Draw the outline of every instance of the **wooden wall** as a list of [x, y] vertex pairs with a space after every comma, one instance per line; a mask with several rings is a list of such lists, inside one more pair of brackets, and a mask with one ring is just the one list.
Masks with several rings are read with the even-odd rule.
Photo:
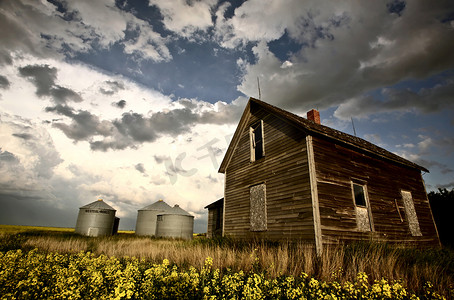
[[211, 238], [217, 236], [222, 236], [222, 225], [223, 221], [222, 218], [223, 214], [223, 210], [222, 206], [214, 206], [216, 207], [209, 208], [208, 211], [208, 216], [207, 233], [207, 237]]
[[[292, 239], [301, 239], [310, 242], [314, 242], [314, 233], [306, 145], [304, 133], [282, 120], [268, 113], [262, 109], [252, 106], [251, 113], [247, 126], [241, 134], [240, 140], [226, 169], [225, 193], [224, 198], [225, 203], [224, 234], [241, 238], [264, 238], [273, 240]], [[267, 231], [251, 232], [250, 227], [250, 187], [261, 183], [266, 183], [267, 221]], [[265, 157], [255, 162], [250, 162], [250, 150], [249, 127], [260, 120], [264, 120], [264, 128]]]
[[[313, 137], [313, 145], [320, 212], [322, 239], [324, 244], [336, 243], [342, 240], [358, 240], [362, 239], [379, 241], [402, 242], [422, 242], [435, 245], [439, 244], [424, 185], [419, 170], [409, 168], [361, 154], [346, 147], [336, 145], [324, 139]], [[361, 232], [357, 230], [356, 223], [355, 208], [351, 188], [352, 179], [366, 184], [374, 228], [374, 232]], [[423, 236], [411, 236], [405, 213], [401, 190], [411, 191], [422, 235]]]

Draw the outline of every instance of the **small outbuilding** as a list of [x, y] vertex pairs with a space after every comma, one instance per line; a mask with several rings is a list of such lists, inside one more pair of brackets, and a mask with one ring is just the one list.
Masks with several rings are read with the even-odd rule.
[[163, 212], [157, 215], [156, 232], [156, 237], [167, 237], [171, 238], [192, 239], [193, 237], [193, 231], [194, 217], [184, 210], [177, 205], [176, 205], [169, 211]]
[[138, 214], [136, 222], [136, 227], [135, 234], [143, 236], [156, 236], [156, 229], [157, 215], [160, 214], [171, 211], [172, 207], [162, 200], [158, 201], [139, 210], [138, 209]]
[[[98, 200], [81, 207], [80, 207], [75, 230], [76, 233], [83, 235], [96, 237], [101, 236], [108, 236], [113, 234], [113, 231], [116, 217], [115, 216], [116, 210], [106, 203], [101, 199]], [[119, 224], [119, 218], [117, 218], [118, 222]]]
[[203, 208], [208, 209], [208, 215], [207, 236], [210, 238], [218, 236], [222, 236], [223, 218], [223, 212], [224, 198], [222, 198], [218, 200]]

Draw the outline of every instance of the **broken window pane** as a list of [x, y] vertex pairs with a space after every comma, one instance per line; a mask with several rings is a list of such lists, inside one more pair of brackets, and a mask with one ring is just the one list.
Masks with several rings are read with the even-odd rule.
[[367, 205], [366, 197], [365, 192], [365, 187], [356, 183], [352, 183], [353, 191], [353, 195], [355, 203], [355, 207], [357, 227], [359, 231], [371, 231], [372, 227], [370, 219], [370, 213], [369, 209], [370, 209]]
[[251, 231], [263, 231], [267, 230], [267, 220], [266, 205], [266, 201], [265, 184], [261, 184], [250, 187], [250, 219]]

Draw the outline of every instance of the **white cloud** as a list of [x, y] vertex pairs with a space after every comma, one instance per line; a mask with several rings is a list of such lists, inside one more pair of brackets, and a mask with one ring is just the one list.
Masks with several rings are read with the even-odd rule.
[[[30, 190], [27, 195], [39, 199], [53, 199], [47, 205], [64, 207], [68, 213], [77, 213], [74, 209], [101, 196], [118, 210], [119, 216], [126, 220], [134, 219], [139, 208], [162, 198], [171, 204], [180, 204], [184, 209], [199, 212], [209, 203], [221, 197], [223, 192], [223, 176], [217, 173], [217, 166], [220, 162], [236, 124], [232, 124], [233, 119], [238, 120], [246, 101], [241, 97], [231, 104], [219, 102], [213, 104], [193, 99], [181, 99], [175, 102], [169, 97], [139, 85], [121, 76], [108, 75], [81, 64], [73, 64], [51, 59], [39, 59], [28, 56], [14, 58], [14, 62], [3, 70], [10, 83], [10, 88], [2, 91], [2, 99], [0, 103], [2, 127], [1, 131], [2, 151], [7, 151], [4, 158], [13, 160], [2, 176], [2, 186], [17, 187], [8, 195], [16, 197], [24, 188]], [[64, 86], [81, 95], [82, 102], [71, 102], [66, 109], [66, 115], [50, 110], [46, 112], [44, 108], [56, 105], [50, 97], [36, 95], [36, 84], [21, 76], [16, 70], [27, 66], [47, 66], [45, 70], [54, 70], [53, 84]], [[130, 137], [120, 132], [114, 120], [120, 120], [124, 114], [140, 114], [144, 120], [150, 120], [155, 116], [161, 117], [157, 125], [168, 124], [159, 139], [147, 142], [131, 141]], [[93, 130], [100, 134], [92, 137], [93, 141], [103, 141], [103, 133], [112, 135], [108, 137], [112, 143], [125, 143], [124, 149], [115, 151], [92, 151], [85, 135]], [[172, 133], [181, 121], [185, 127], [187, 119], [179, 118], [175, 124], [165, 116], [195, 117], [198, 121], [191, 123], [190, 130]], [[155, 161], [154, 156], [165, 157], [174, 167], [178, 167], [174, 173], [170, 172], [165, 163]], [[111, 104], [120, 99], [125, 99], [127, 112]], [[146, 176], [132, 167], [139, 164], [146, 170]], [[81, 123], [71, 123], [84, 114], [87, 118]], [[177, 158], [185, 151], [185, 157], [177, 166]], [[26, 107], [15, 99], [27, 99]], [[73, 226], [70, 220], [66, 220], [65, 226]], [[181, 170], [195, 170], [187, 174]], [[201, 190], [206, 197], [200, 199]], [[66, 126], [58, 127], [51, 124], [61, 124]], [[174, 115], [183, 111], [184, 115]]]
[[[412, 100], [410, 93], [383, 90], [383, 95], [391, 100], [387, 103], [382, 103], [364, 93], [385, 86], [390, 86], [408, 78], [423, 78], [454, 66], [454, 58], [448, 49], [454, 48], [454, 31], [439, 20], [445, 17], [447, 2], [435, 6], [423, 1], [408, 2], [401, 16], [389, 13], [384, 2], [374, 2], [366, 7], [351, 1], [345, 1], [333, 3], [317, 2], [310, 2], [294, 7], [296, 1], [276, 8], [271, 3], [268, 10], [261, 10], [262, 5], [249, 1], [235, 10], [235, 16], [230, 19], [223, 19], [216, 25], [222, 45], [226, 47], [235, 47], [248, 43], [257, 43], [253, 49], [257, 62], [241, 64], [244, 74], [239, 90], [247, 95], [257, 95], [257, 77], [259, 76], [263, 99], [279, 106], [301, 112], [313, 107], [321, 109], [341, 105], [336, 113], [336, 117], [349, 118], [353, 114], [360, 117], [383, 111], [405, 111], [414, 107], [420, 107], [423, 111], [440, 109], [452, 103], [451, 82], [423, 91]], [[293, 40], [303, 42], [301, 50], [290, 55], [291, 66], [277, 58], [269, 49], [267, 42], [281, 38], [286, 31]], [[265, 17], [269, 13], [274, 17]]]
[[213, 25], [211, 15], [211, 11], [218, 0], [189, 1], [181, 0], [170, 0], [166, 1], [150, 0], [148, 5], [156, 5], [160, 10], [164, 18], [163, 22], [167, 29], [176, 33], [177, 34], [186, 38], [190, 38], [197, 31], [205, 31]]
[[[166, 44], [166, 40], [153, 30], [149, 24], [137, 18], [132, 14], [118, 9], [113, 0], [91, 1], [68, 1], [63, 4], [66, 10], [66, 14], [57, 11], [57, 7], [47, 2], [25, 1], [8, 1], [1, 3], [3, 18], [0, 18], [0, 25], [5, 28], [9, 28], [9, 32], [4, 30], [0, 35], [3, 41], [0, 50], [0, 54], [20, 49], [41, 57], [62, 57], [61, 52], [69, 55], [79, 52], [87, 52], [97, 47], [108, 48], [115, 43], [124, 43], [126, 53], [130, 54], [135, 53], [142, 59], [150, 59], [156, 61], [167, 61], [172, 58]], [[138, 35], [134, 39], [126, 40], [125, 34], [128, 29], [135, 30]], [[27, 19], [26, 26], [22, 21]], [[19, 35], [22, 39], [16, 39]]]

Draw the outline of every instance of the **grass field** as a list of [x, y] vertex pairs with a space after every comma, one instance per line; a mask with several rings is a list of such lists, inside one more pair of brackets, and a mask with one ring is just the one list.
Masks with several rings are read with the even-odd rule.
[[[8, 225], [4, 225], [0, 224], [0, 234], [14, 234], [24, 232], [74, 232], [74, 228], [60, 227], [56, 227], [34, 226], [30, 226]], [[134, 234], [134, 231], [132, 231], [120, 230], [119, 233], [126, 234]]]
[[312, 246], [302, 243], [243, 242], [224, 238], [215, 240], [198, 237], [191, 241], [158, 239], [136, 236], [128, 232], [120, 232], [117, 236], [91, 238], [75, 234], [73, 228], [26, 227], [0, 225], [0, 250], [4, 253], [9, 250], [21, 249], [26, 252], [36, 248], [39, 253], [58, 253], [62, 255], [75, 255], [81, 251], [93, 253], [96, 257], [101, 255], [123, 259], [137, 258], [152, 264], [159, 264], [166, 260], [172, 265], [188, 271], [192, 267], [202, 271], [207, 257], [211, 258], [211, 267], [218, 270], [220, 276], [226, 275], [230, 272], [244, 272], [248, 274], [261, 274], [270, 280], [288, 276], [299, 278], [303, 273], [312, 278], [326, 282], [338, 282], [342, 284], [357, 281], [359, 272], [366, 274], [369, 283], [378, 282], [384, 278], [391, 282], [399, 282], [407, 289], [419, 295], [425, 295], [428, 281], [432, 290], [448, 298], [454, 296], [454, 251], [447, 249], [406, 249], [380, 244], [367, 243], [332, 247], [325, 249], [320, 257], [316, 255]]

